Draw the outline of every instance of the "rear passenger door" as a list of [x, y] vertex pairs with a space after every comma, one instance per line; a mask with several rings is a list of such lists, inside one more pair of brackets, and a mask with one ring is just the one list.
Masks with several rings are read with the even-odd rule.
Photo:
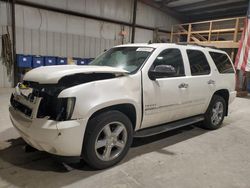
[[187, 77], [187, 82], [189, 86], [188, 95], [187, 97], [189, 98], [187, 103], [185, 104], [187, 109], [185, 116], [192, 116], [205, 113], [206, 110], [209, 102], [216, 88], [215, 78], [211, 66], [208, 61], [208, 54], [205, 54], [203, 51], [194, 49], [187, 49], [186, 52], [187, 57], [186, 59], [188, 62], [190, 68], [190, 72], [188, 76]]

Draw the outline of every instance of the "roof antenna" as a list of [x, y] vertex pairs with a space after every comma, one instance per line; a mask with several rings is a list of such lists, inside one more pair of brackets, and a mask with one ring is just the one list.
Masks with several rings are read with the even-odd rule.
[[152, 41], [150, 40], [149, 39], [148, 44], [152, 44]]

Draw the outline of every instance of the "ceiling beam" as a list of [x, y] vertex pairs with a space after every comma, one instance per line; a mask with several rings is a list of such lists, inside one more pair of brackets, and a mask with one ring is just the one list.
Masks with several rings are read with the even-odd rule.
[[[205, 0], [203, 1], [202, 1], [194, 3], [190, 3], [186, 5], [177, 6], [173, 6], [174, 9], [178, 11], [191, 10], [192, 10], [203, 7], [207, 7], [215, 5], [216, 6], [223, 5], [227, 4], [231, 2], [235, 2], [236, 1], [228, 0], [219, 1], [217, 0]], [[246, 0], [242, 0], [242, 1], [247, 3], [247, 1]]]
[[247, 2], [233, 2], [235, 3], [231, 3], [223, 5], [216, 5], [202, 8], [198, 8], [189, 10], [180, 11], [181, 13], [186, 14], [193, 14], [202, 12], [202, 13], [210, 11], [216, 11], [228, 9], [241, 8], [245, 8], [247, 10], [248, 5]]
[[246, 15], [247, 13], [247, 9], [245, 8], [231, 8], [230, 11], [228, 10], [221, 11], [221, 10], [216, 11], [216, 10], [212, 12], [199, 12], [195, 14], [191, 14], [189, 15], [194, 16], [201, 17], [199, 16], [208, 17], [213, 17], [215, 15], [222, 15], [226, 14], [228, 15], [232, 14], [236, 12], [241, 12], [241, 13]]
[[151, 0], [138, 0], [141, 2], [150, 6], [158, 9], [180, 20], [180, 21], [184, 20], [184, 19], [183, 15], [180, 14], [172, 9], [168, 7], [163, 5], [162, 3], [163, 3], [162, 1], [158, 2], [160, 1], [156, 2]]
[[215, 19], [226, 18], [242, 16], [246, 16], [246, 12], [241, 10], [233, 9], [230, 11], [226, 11], [214, 13], [206, 14], [193, 15], [193, 16], [191, 15], [188, 20], [189, 20], [189, 22], [205, 21], [208, 20]]
[[[180, 0], [161, 0], [161, 1], [164, 5], [168, 5], [170, 3], [175, 2]], [[158, 2], [160, 2], [159, 0]]]

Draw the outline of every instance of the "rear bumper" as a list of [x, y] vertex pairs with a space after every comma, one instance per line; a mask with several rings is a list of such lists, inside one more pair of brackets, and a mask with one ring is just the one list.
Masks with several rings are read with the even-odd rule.
[[45, 151], [56, 155], [67, 156], [80, 156], [81, 154], [83, 139], [86, 126], [88, 120], [82, 119], [77, 120], [59, 121], [55, 121], [44, 118], [40, 119], [40, 118], [29, 119], [31, 118], [26, 117], [20, 112], [16, 110], [12, 107], [9, 106], [10, 118], [14, 127], [15, 127], [22, 137], [28, 144], [41, 151]]
[[233, 102], [236, 97], [237, 92], [235, 91], [231, 91], [229, 97], [229, 102], [228, 100], [229, 104]]

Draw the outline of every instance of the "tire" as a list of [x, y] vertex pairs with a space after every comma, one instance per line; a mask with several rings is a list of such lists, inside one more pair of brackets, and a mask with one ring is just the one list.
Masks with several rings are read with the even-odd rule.
[[212, 98], [208, 108], [205, 114], [205, 119], [202, 125], [203, 128], [210, 130], [214, 130], [220, 128], [224, 119], [226, 111], [226, 103], [223, 97], [222, 97], [218, 95], [214, 95]]
[[132, 124], [128, 117], [122, 113], [118, 111], [113, 110], [111, 111], [104, 112], [96, 116], [90, 120], [87, 126], [83, 144], [83, 158], [86, 163], [91, 167], [95, 169], [104, 169], [112, 166], [119, 162], [124, 158], [128, 151], [132, 143], [133, 137], [133, 129]]

